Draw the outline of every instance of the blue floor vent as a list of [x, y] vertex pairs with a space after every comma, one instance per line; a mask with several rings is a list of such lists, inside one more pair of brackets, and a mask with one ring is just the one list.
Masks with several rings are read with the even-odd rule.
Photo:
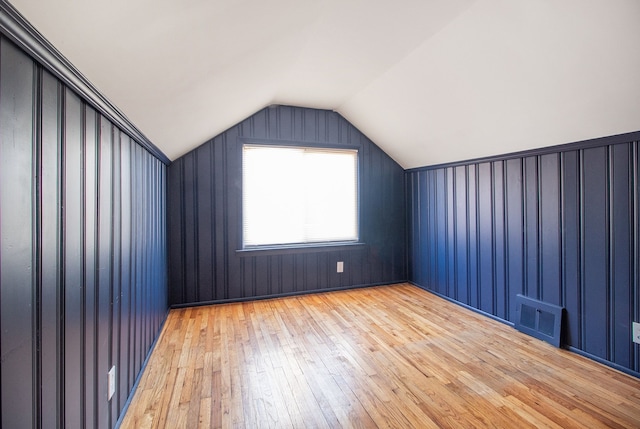
[[516, 317], [515, 328], [522, 332], [547, 342], [559, 348], [562, 343], [562, 323], [564, 308], [559, 306], [543, 302], [521, 295], [517, 295], [516, 300]]

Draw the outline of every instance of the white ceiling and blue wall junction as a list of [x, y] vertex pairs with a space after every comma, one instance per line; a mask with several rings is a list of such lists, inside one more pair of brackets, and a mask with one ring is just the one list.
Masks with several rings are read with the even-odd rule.
[[357, 127], [405, 169], [494, 155], [636, 131], [640, 128], [640, 3], [636, 0], [517, 0], [419, 0], [385, 1], [345, 0], [143, 1], [13, 0], [15, 7], [156, 145], [173, 160], [271, 103], [335, 110]]

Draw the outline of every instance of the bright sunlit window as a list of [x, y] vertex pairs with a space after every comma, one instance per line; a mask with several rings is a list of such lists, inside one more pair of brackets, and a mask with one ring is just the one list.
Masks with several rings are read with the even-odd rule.
[[357, 150], [257, 145], [243, 145], [243, 247], [313, 243], [358, 241], [358, 211]]

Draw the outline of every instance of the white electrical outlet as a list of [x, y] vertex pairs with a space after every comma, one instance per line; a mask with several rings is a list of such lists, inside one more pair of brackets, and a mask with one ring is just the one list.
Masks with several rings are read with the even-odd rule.
[[112, 400], [111, 399], [115, 392], [116, 388], [116, 367], [112, 366], [110, 370], [108, 372], [108, 400]]
[[337, 264], [337, 273], [342, 273], [344, 270], [344, 262], [342, 261], [338, 261]]
[[632, 338], [634, 343], [636, 343], [640, 344], [640, 323], [636, 322], [633, 322], [632, 327], [633, 327], [632, 332], [633, 338]]

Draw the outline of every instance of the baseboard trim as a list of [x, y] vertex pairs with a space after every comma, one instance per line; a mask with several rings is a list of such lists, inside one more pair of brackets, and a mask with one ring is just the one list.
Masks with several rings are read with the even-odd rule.
[[447, 296], [431, 290], [412, 281], [407, 281], [407, 282], [423, 290], [455, 304], [492, 319], [512, 327], [515, 327], [514, 323], [491, 314], [453, 299]]
[[591, 354], [572, 346], [566, 346], [565, 349], [572, 352], [611, 368], [628, 375], [638, 378], [640, 378], [640, 373], [615, 363]]
[[156, 337], [151, 345], [138, 373], [132, 387], [115, 424], [114, 427], [116, 429], [120, 428], [126, 414], [136, 392], [148, 363], [158, 341], [161, 335], [168, 317], [169, 313], [169, 309], [168, 309], [162, 322], [158, 330]]
[[246, 302], [258, 300], [272, 299], [303, 295], [326, 292], [338, 291], [356, 289], [369, 287], [390, 285], [409, 282], [406, 280], [393, 280], [395, 281], [375, 283], [345, 286], [330, 288], [323, 288], [310, 290], [290, 292], [280, 294], [264, 295], [247, 297], [205, 301], [174, 304], [170, 306], [171, 309], [175, 309], [193, 307], [208, 305], [224, 304], [231, 303]]

